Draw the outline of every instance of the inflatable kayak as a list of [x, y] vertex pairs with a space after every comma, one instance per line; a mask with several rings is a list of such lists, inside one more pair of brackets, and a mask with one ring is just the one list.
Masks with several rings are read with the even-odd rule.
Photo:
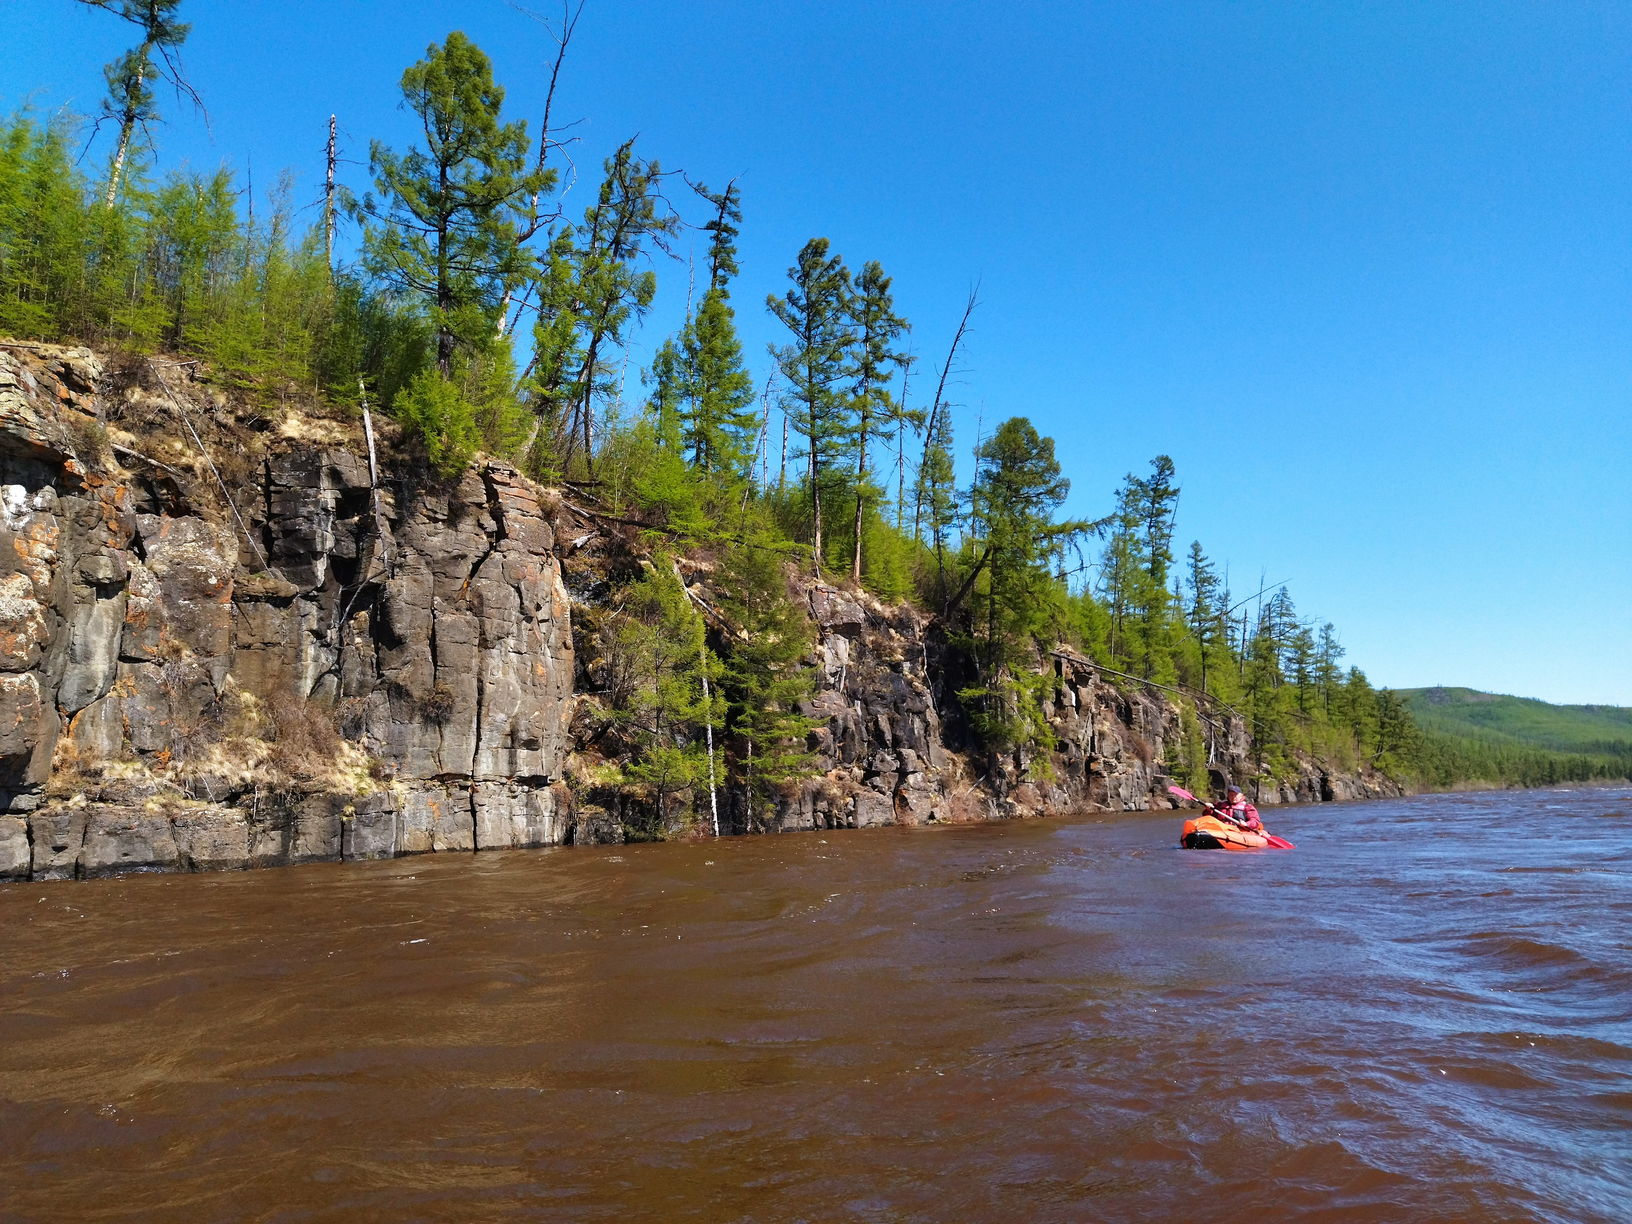
[[[1219, 849], [1231, 851], [1242, 851], [1268, 848], [1279, 849], [1292, 849], [1294, 843], [1263, 830], [1255, 832], [1244, 829], [1214, 814], [1209, 804], [1204, 813], [1186, 821], [1180, 839], [1180, 846], [1187, 849]], [[1203, 802], [1188, 791], [1171, 784], [1166, 790], [1175, 797], [1192, 802]]]
[[1241, 829], [1212, 815], [1205, 814], [1185, 821], [1180, 841], [1181, 846], [1187, 849], [1206, 849], [1236, 851], [1271, 848], [1291, 848], [1291, 844], [1284, 839], [1265, 833], [1259, 833]]

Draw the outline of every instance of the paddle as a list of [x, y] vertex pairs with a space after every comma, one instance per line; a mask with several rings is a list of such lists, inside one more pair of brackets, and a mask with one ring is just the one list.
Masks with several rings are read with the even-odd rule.
[[[1268, 847], [1290, 849], [1296, 847], [1289, 840], [1272, 834], [1264, 833]], [[1170, 785], [1167, 789], [1170, 793], [1182, 799], [1195, 802], [1203, 802], [1186, 790], [1174, 785]], [[1211, 809], [1214, 805], [1207, 803], [1204, 805]]]

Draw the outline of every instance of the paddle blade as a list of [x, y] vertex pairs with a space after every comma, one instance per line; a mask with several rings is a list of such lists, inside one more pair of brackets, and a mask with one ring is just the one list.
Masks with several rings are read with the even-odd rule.
[[1186, 790], [1175, 785], [1170, 785], [1167, 789], [1169, 793], [1186, 800], [1191, 801], [1197, 801], [1195, 796]]
[[1293, 843], [1286, 839], [1275, 835], [1265, 834], [1267, 843], [1270, 848], [1290, 849], [1295, 848]]

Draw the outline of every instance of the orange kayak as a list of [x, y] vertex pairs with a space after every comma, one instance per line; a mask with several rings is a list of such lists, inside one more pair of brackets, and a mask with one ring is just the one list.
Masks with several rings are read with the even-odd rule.
[[1214, 816], [1205, 814], [1185, 821], [1180, 841], [1181, 846], [1188, 849], [1220, 849], [1230, 851], [1239, 851], [1270, 848], [1291, 848], [1291, 843], [1272, 835], [1244, 830]]

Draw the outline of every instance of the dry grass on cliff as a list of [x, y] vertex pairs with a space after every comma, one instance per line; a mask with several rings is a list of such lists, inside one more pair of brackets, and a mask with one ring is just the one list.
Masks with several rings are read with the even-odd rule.
[[265, 700], [229, 685], [220, 714], [178, 740], [179, 754], [169, 751], [144, 758], [101, 759], [66, 737], [57, 744], [45, 790], [49, 800], [72, 803], [76, 798], [109, 798], [118, 801], [203, 794], [214, 800], [249, 790], [368, 795], [390, 785], [379, 762], [359, 744], [339, 734], [332, 709], [285, 691]]

